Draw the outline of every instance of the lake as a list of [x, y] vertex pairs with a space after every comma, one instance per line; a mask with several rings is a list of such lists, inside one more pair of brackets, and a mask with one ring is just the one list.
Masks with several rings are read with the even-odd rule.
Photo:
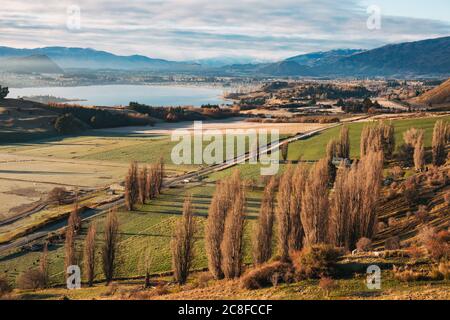
[[204, 104], [226, 104], [230, 102], [222, 98], [223, 92], [222, 88], [195, 86], [157, 85], [103, 85], [99, 86], [59, 87], [25, 88], [10, 88], [9, 98], [16, 98], [26, 96], [40, 96], [47, 95], [69, 99], [80, 99], [85, 101], [73, 102], [80, 105], [112, 106], [127, 105], [132, 101], [154, 106], [184, 106], [189, 105], [196, 106], [200, 106]]

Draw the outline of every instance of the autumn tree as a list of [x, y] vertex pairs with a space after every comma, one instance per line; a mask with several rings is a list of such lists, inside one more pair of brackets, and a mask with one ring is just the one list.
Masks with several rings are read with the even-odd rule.
[[445, 148], [447, 143], [449, 142], [450, 128], [449, 124], [441, 120], [437, 120], [435, 124], [433, 132], [432, 145], [432, 149], [433, 165], [438, 166], [443, 165], [446, 161], [446, 157], [447, 157]]
[[48, 286], [49, 282], [49, 274], [48, 263], [49, 265], [48, 258], [48, 243], [45, 243], [44, 246], [43, 251], [40, 258], [39, 267], [39, 271], [42, 277], [42, 284], [45, 289]]
[[64, 273], [67, 278], [67, 271], [68, 267], [78, 264], [76, 262], [75, 240], [75, 227], [73, 221], [69, 220], [69, 223], [66, 229], [65, 236], [65, 245], [64, 247], [65, 251], [64, 268]]
[[308, 176], [305, 189], [302, 196], [301, 219], [305, 235], [305, 245], [310, 246], [316, 244], [328, 242], [328, 221], [329, 197], [328, 183], [329, 179], [328, 164], [326, 157], [314, 165]]
[[350, 145], [349, 130], [347, 126], [342, 126], [340, 133], [338, 147], [337, 153], [337, 157], [348, 159], [350, 158]]
[[352, 192], [351, 188], [354, 184], [350, 181], [355, 178], [354, 175], [350, 176], [350, 169], [345, 164], [341, 164], [338, 170], [334, 186], [334, 191], [331, 198], [330, 221], [330, 241], [337, 247], [343, 247], [350, 248], [350, 234], [352, 217], [351, 214], [351, 208]]
[[91, 223], [88, 229], [84, 245], [84, 267], [85, 277], [87, 281], [89, 287], [92, 287], [95, 274], [95, 247], [96, 227], [96, 223]]
[[146, 200], [148, 199], [147, 196], [146, 187], [147, 171], [147, 167], [143, 167], [139, 172], [138, 179], [138, 201], [141, 205], [145, 204]]
[[253, 260], [256, 265], [260, 265], [268, 261], [272, 254], [272, 244], [274, 220], [275, 198], [275, 194], [277, 182], [276, 177], [272, 177], [267, 184], [264, 190], [259, 213], [258, 220], [255, 226], [253, 241]]
[[302, 196], [304, 192], [306, 186], [306, 182], [308, 177], [308, 172], [305, 166], [300, 164], [294, 168], [291, 183], [291, 188], [290, 207], [289, 211], [290, 215], [290, 222], [289, 245], [289, 251], [296, 251], [300, 250], [303, 246], [304, 231], [301, 220]]
[[223, 239], [225, 222], [226, 216], [232, 204], [235, 191], [239, 189], [239, 184], [241, 183], [238, 171], [235, 171], [232, 177], [218, 182], [216, 186], [216, 190], [212, 198], [211, 204], [209, 208], [205, 229], [205, 243], [209, 270], [215, 279], [219, 279], [223, 278], [221, 244]]
[[277, 203], [276, 212], [277, 216], [278, 238], [278, 250], [282, 261], [289, 261], [289, 246], [291, 227], [291, 215], [290, 211], [291, 207], [292, 183], [292, 179], [293, 169], [291, 165], [289, 165], [286, 170], [281, 177], [279, 182], [279, 186], [277, 196]]
[[116, 264], [116, 259], [118, 246], [119, 234], [119, 225], [117, 216], [115, 210], [110, 210], [107, 215], [104, 228], [104, 242], [102, 248], [102, 265], [103, 271], [106, 281], [109, 284], [113, 280]]
[[235, 183], [234, 187], [235, 189], [233, 193], [233, 202], [227, 213], [225, 221], [223, 240], [221, 245], [222, 261], [222, 268], [225, 278], [230, 279], [236, 278], [240, 276], [242, 271], [243, 251], [243, 240], [245, 221], [245, 193], [242, 184], [236, 185]]
[[125, 181], [125, 200], [126, 206], [129, 211], [133, 210], [136, 203], [137, 203], [139, 195], [138, 170], [138, 166], [137, 162], [133, 161], [130, 165]]
[[182, 284], [186, 283], [194, 256], [194, 250], [196, 226], [193, 212], [191, 196], [187, 196], [184, 203], [182, 217], [177, 224], [174, 233], [171, 244], [172, 252], [172, 264], [174, 272], [174, 277], [177, 283]]
[[81, 228], [82, 221], [80, 215], [80, 210], [79, 205], [78, 198], [77, 196], [74, 205], [74, 207], [71, 212], [68, 219], [68, 225], [72, 225], [74, 228], [75, 233], [77, 233]]
[[425, 159], [424, 138], [424, 130], [419, 130], [419, 134], [415, 143], [414, 148], [414, 153], [413, 155], [414, 163], [416, 171], [423, 171], [425, 166]]

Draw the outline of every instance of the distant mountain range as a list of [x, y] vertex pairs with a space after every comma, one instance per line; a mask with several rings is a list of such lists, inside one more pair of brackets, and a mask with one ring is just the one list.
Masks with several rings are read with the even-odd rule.
[[[191, 72], [196, 74], [211, 75], [236, 76], [242, 75], [253, 76], [297, 76], [320, 77], [393, 77], [450, 76], [450, 37], [441, 38], [389, 45], [370, 50], [352, 49], [343, 49], [299, 55], [274, 63], [241, 63], [250, 61], [249, 59], [229, 58], [225, 57], [182, 62], [155, 59], [140, 55], [120, 56], [108, 52], [91, 49], [56, 47], [51, 47], [32, 49], [17, 49], [6, 47], [0, 47], [0, 70], [11, 70], [11, 66], [6, 66], [5, 59], [32, 57], [31, 60], [46, 60], [44, 70], [60, 73], [61, 69], [85, 69], [148, 70], [166, 72]], [[24, 59], [24, 65], [20, 67], [20, 60], [16, 61], [12, 70], [35, 72], [40, 69], [33, 64], [26, 64]]]
[[53, 61], [49, 57], [45, 55], [30, 55], [32, 56], [16, 57], [10, 57], [0, 60], [0, 71], [16, 73], [28, 73], [51, 74], [61, 74], [65, 72]]
[[7, 47], [0, 47], [0, 58], [17, 57], [22, 57], [36, 55], [46, 55], [63, 69], [90, 69], [94, 70], [103, 69], [128, 70], [169, 70], [173, 69], [180, 70], [189, 69], [196, 66], [194, 64], [181, 62], [176, 62], [160, 59], [155, 59], [140, 55], [122, 56], [103, 51], [98, 51], [93, 49], [87, 48], [48, 47], [32, 49], [18, 49]]

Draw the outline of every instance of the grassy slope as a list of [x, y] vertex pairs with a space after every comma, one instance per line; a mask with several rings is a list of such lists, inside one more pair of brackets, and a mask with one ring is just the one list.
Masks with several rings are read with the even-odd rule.
[[[291, 160], [296, 160], [300, 158], [304, 160], [316, 160], [324, 157], [327, 144], [330, 140], [339, 136], [340, 126], [326, 131], [310, 139], [300, 141], [293, 143], [289, 146], [289, 154], [288, 158]], [[395, 127], [397, 148], [403, 141], [403, 133], [412, 127], [425, 130], [425, 147], [430, 147], [431, 145], [432, 134], [433, 128], [437, 118], [421, 118], [419, 119], [412, 119], [392, 121]], [[368, 124], [366, 122], [360, 122], [356, 123], [352, 123], [348, 125], [351, 145], [351, 157], [354, 158], [359, 156], [360, 143], [360, 138], [363, 127]], [[450, 122], [450, 116], [447, 116], [441, 119], [444, 119]]]

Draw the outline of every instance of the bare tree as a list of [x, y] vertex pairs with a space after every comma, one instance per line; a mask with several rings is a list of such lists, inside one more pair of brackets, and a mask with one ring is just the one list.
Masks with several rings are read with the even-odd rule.
[[147, 173], [147, 169], [148, 168], [144, 167], [139, 171], [138, 180], [138, 196], [139, 204], [143, 205], [147, 199], [146, 196], [146, 185]]
[[114, 210], [110, 210], [107, 215], [104, 228], [104, 243], [102, 249], [102, 263], [103, 271], [106, 281], [109, 284], [113, 280], [116, 264], [116, 258], [118, 246], [119, 234], [119, 227], [118, 218]]
[[39, 272], [41, 273], [42, 277], [42, 284], [44, 288], [48, 286], [49, 282], [49, 278], [48, 261], [48, 243], [45, 243], [44, 246], [43, 251], [41, 255], [39, 267]]
[[67, 226], [65, 234], [65, 255], [64, 266], [65, 268], [64, 273], [67, 278], [67, 269], [69, 266], [76, 265], [76, 261], [75, 240], [75, 227], [73, 223], [73, 222]]
[[291, 207], [292, 179], [293, 169], [291, 165], [289, 165], [286, 170], [280, 178], [278, 194], [277, 195], [277, 205], [276, 212], [277, 216], [278, 236], [278, 250], [282, 261], [289, 261], [289, 246], [291, 227], [291, 216], [290, 211]]
[[291, 181], [292, 185], [291, 187], [290, 208], [290, 223], [289, 246], [289, 251], [296, 251], [300, 250], [303, 246], [304, 232], [301, 220], [302, 196], [306, 186], [306, 182], [308, 177], [308, 172], [306, 168], [302, 164], [298, 164], [294, 170]]
[[446, 156], [445, 147], [449, 140], [450, 128], [449, 124], [441, 120], [437, 120], [435, 124], [433, 134], [432, 144], [432, 148], [433, 164], [437, 166], [443, 165], [446, 161]]
[[144, 273], [145, 279], [144, 286], [145, 288], [149, 288], [151, 283], [150, 281], [151, 273], [150, 275], [153, 260], [152, 257], [152, 250], [150, 246], [146, 247], [146, 249], [145, 247], [141, 256], [142, 260], [140, 263], [141, 269]]
[[424, 130], [419, 130], [419, 134], [417, 138], [417, 140], [414, 146], [414, 157], [413, 155], [415, 168], [418, 171], [423, 171], [425, 166], [425, 159], [424, 138]]
[[342, 163], [337, 172], [336, 180], [334, 186], [334, 191], [331, 200], [330, 234], [330, 241], [337, 247], [341, 247], [350, 248], [350, 234], [352, 218], [351, 213], [351, 207], [352, 193], [351, 186], [355, 185], [352, 182], [354, 175], [350, 175], [350, 170]]
[[72, 225], [74, 228], [75, 233], [77, 233], [81, 228], [82, 221], [81, 221], [79, 205], [78, 198], [77, 196], [74, 205], [74, 207], [69, 216], [68, 221], [68, 225]]
[[89, 226], [85, 240], [84, 251], [84, 266], [85, 276], [89, 287], [92, 287], [95, 274], [95, 245], [96, 229], [96, 225], [93, 221]]
[[328, 172], [328, 162], [326, 158], [324, 158], [314, 165], [309, 174], [305, 189], [302, 198], [302, 204], [301, 219], [305, 235], [305, 245], [310, 246], [316, 244], [328, 242], [328, 211], [329, 207]]
[[127, 208], [129, 211], [133, 210], [136, 203], [137, 203], [139, 194], [138, 175], [138, 166], [137, 162], [133, 161], [130, 165], [125, 181], [125, 200]]
[[223, 239], [224, 231], [225, 219], [233, 200], [234, 192], [239, 189], [239, 185], [241, 183], [238, 171], [235, 171], [232, 177], [224, 180], [217, 183], [216, 190], [213, 196], [211, 204], [209, 208], [205, 231], [205, 239], [206, 251], [208, 259], [208, 264], [209, 270], [214, 277], [214, 278], [219, 279], [223, 278], [221, 244]]
[[258, 220], [255, 226], [253, 241], [253, 260], [256, 265], [260, 265], [268, 261], [272, 254], [272, 243], [274, 219], [275, 199], [275, 194], [277, 182], [276, 177], [272, 177], [267, 184], [264, 190]]
[[183, 210], [183, 214], [181, 219], [177, 225], [173, 236], [171, 245], [172, 251], [172, 264], [174, 272], [174, 278], [180, 285], [186, 283], [194, 256], [194, 250], [196, 226], [194, 215], [193, 213], [191, 196], [187, 196], [184, 203]]
[[288, 157], [288, 153], [289, 145], [288, 143], [284, 143], [280, 145], [282, 160], [287, 161]]
[[230, 279], [239, 277], [242, 271], [243, 249], [243, 238], [245, 222], [245, 193], [242, 184], [238, 185], [234, 184], [235, 189], [233, 202], [227, 214], [225, 222], [223, 241], [221, 245], [222, 259], [222, 268], [225, 278]]
[[340, 133], [339, 141], [338, 146], [338, 157], [343, 158], [350, 158], [350, 147], [349, 130], [347, 126], [342, 126]]

